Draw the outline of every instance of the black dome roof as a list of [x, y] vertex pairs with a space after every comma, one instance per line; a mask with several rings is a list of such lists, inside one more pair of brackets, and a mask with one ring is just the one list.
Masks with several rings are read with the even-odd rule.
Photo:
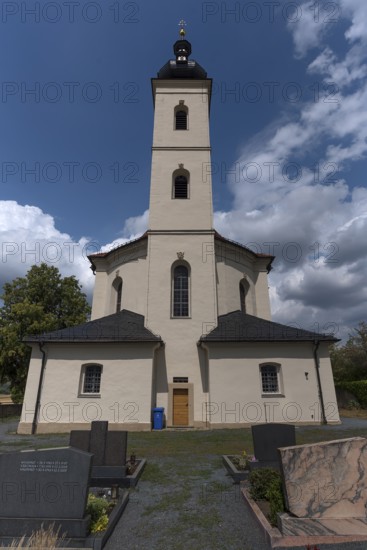
[[186, 40], [177, 40], [174, 45], [173, 48], [176, 58], [168, 61], [158, 72], [158, 78], [165, 79], [175, 78], [184, 79], [207, 79], [207, 73], [201, 65], [194, 60], [189, 60], [188, 58], [191, 53], [191, 44]]

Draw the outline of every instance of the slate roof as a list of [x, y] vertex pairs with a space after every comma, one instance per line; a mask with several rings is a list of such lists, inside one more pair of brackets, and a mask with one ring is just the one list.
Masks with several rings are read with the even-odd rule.
[[24, 338], [24, 342], [36, 342], [40, 341], [45, 342], [162, 342], [161, 337], [154, 334], [144, 326], [144, 316], [125, 309], [118, 313], [84, 323], [80, 325], [38, 335], [29, 335]]
[[277, 323], [246, 314], [240, 311], [235, 311], [228, 314], [224, 315], [218, 317], [218, 326], [208, 334], [201, 336], [200, 341], [209, 342], [283, 342], [290, 341], [294, 342], [315, 341], [326, 341], [335, 342], [339, 340], [332, 335], [313, 332]]

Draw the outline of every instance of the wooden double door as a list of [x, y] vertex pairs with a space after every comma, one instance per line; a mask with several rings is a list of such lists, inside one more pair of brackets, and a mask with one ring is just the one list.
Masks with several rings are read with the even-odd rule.
[[189, 426], [189, 397], [187, 388], [173, 388], [173, 426]]

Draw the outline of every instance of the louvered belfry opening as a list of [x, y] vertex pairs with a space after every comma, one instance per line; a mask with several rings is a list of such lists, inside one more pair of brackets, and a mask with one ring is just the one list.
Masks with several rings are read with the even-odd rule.
[[186, 130], [187, 128], [187, 115], [186, 111], [182, 110], [178, 110], [176, 113], [176, 130]]
[[174, 198], [179, 199], [187, 199], [188, 197], [188, 182], [186, 177], [182, 175], [180, 175], [175, 178], [174, 187]]

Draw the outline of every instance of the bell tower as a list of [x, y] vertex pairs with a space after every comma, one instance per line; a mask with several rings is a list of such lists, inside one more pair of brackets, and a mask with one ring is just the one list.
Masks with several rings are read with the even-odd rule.
[[153, 137], [148, 240], [148, 284], [146, 318], [146, 326], [155, 333], [161, 335], [165, 345], [156, 352], [153, 380], [153, 405], [165, 407], [167, 426], [186, 426], [201, 425], [202, 407], [208, 400], [208, 380], [206, 352], [197, 345], [202, 334], [217, 324], [217, 298], [210, 165], [209, 112], [212, 82], [203, 68], [195, 61], [190, 59], [192, 44], [185, 38], [184, 23], [180, 22], [180, 37], [173, 46], [175, 58], [168, 61], [152, 80], [152, 87], [154, 106], [154, 128]]
[[191, 43], [185, 39], [185, 30], [181, 28], [180, 39], [175, 42], [173, 48], [175, 59], [168, 61], [158, 73], [157, 78], [152, 79], [152, 87], [154, 106], [154, 132], [153, 137], [149, 227], [150, 231], [191, 230], [212, 230], [212, 190], [210, 172], [209, 112], [212, 80], [208, 79], [206, 71], [195, 61], [189, 59], [191, 52]]

